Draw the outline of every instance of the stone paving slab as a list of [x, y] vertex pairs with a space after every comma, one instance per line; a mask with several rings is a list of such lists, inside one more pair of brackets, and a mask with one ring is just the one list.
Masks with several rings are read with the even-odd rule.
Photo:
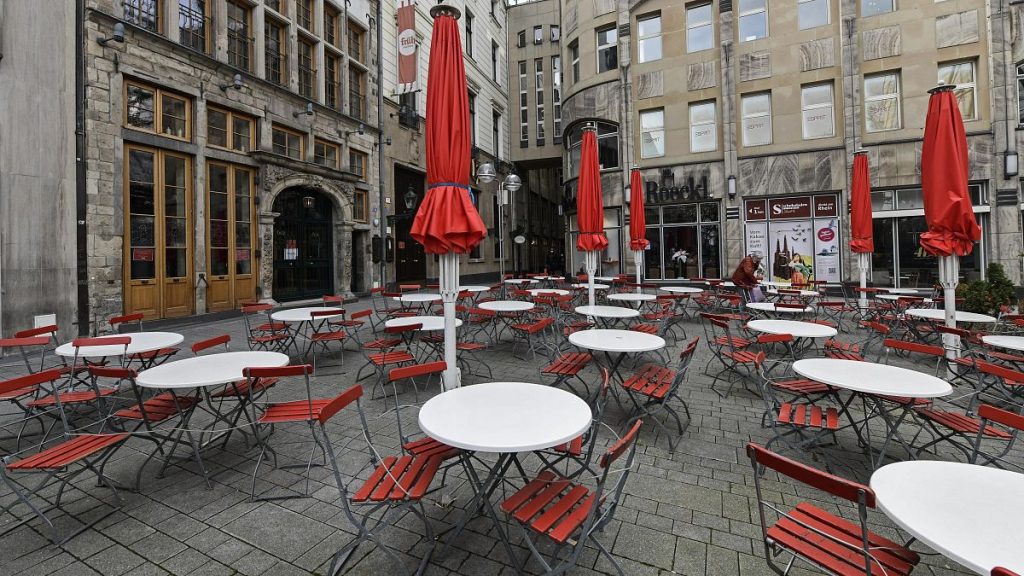
[[[203, 453], [214, 487], [207, 490], [194, 460], [182, 460], [157, 479], [158, 465], [151, 463], [144, 473], [141, 493], [122, 492], [125, 506], [60, 549], [50, 544], [36, 519], [0, 537], [0, 574], [43, 575], [243, 574], [248, 575], [324, 574], [335, 551], [349, 541], [354, 533], [329, 470], [313, 468], [308, 499], [249, 503], [248, 496], [257, 451], [235, 434], [224, 448], [212, 448]], [[743, 450], [747, 441], [766, 442], [772, 434], [760, 424], [765, 405], [759, 397], [739, 386], [724, 400], [710, 389], [711, 378], [702, 373], [711, 356], [702, 342], [681, 391], [692, 417], [675, 453], [670, 453], [662, 432], [650, 425], [641, 432], [636, 466], [616, 515], [599, 537], [630, 575], [769, 575], [761, 542], [751, 468]], [[469, 576], [516, 573], [488, 521], [476, 519], [445, 558], [434, 557], [427, 574]], [[347, 408], [327, 426], [344, 474], [365, 478], [369, 473], [367, 450], [355, 411]], [[318, 358], [318, 371], [313, 380], [314, 396], [332, 396], [352, 385], [363, 359], [351, 341], [341, 363], [330, 357]], [[427, 497], [427, 513], [437, 530], [458, 521], [470, 494], [460, 471], [453, 469], [444, 488]], [[503, 341], [480, 355], [498, 380], [542, 382], [539, 360], [513, 358], [511, 344]], [[399, 446], [396, 417], [384, 400], [363, 397], [374, 448], [381, 454], [395, 453]], [[431, 545], [422, 541], [422, 524], [409, 514], [382, 535], [412, 569]], [[838, 434], [836, 446], [828, 448], [839, 474], [866, 482], [870, 470], [852, 435]], [[851, 517], [850, 509], [770, 474], [761, 482], [765, 496], [788, 505], [808, 498]], [[270, 441], [285, 463], [303, 460], [313, 446], [302, 426], [280, 426]], [[132, 439], [110, 462], [106, 472], [119, 481], [131, 483], [151, 444]], [[223, 333], [231, 334], [233, 350], [246, 349], [242, 320], [232, 319], [181, 328], [188, 343]], [[304, 479], [298, 470], [275, 470], [264, 464], [256, 482], [257, 493], [304, 489]], [[348, 573], [362, 575], [393, 574], [393, 569], [382, 552], [363, 546], [356, 551]], [[69, 505], [76, 515], [101, 509], [110, 494], [83, 476], [77, 483], [90, 497], [77, 497]], [[612, 564], [588, 546], [572, 575], [614, 574]], [[598, 442], [609, 445], [624, 423], [624, 409], [610, 400]], [[942, 556], [926, 556], [915, 574], [963, 574], [967, 572]], [[273, 400], [296, 399], [303, 396], [300, 382], [281, 384], [270, 393]], [[871, 512], [872, 528], [898, 540], [906, 540], [881, 513]], [[418, 404], [440, 391], [437, 381], [420, 385]], [[414, 408], [401, 410], [405, 431], [417, 431]], [[688, 320], [681, 325], [688, 336], [704, 336], [700, 323]], [[511, 526], [516, 553], [522, 557], [528, 552]], [[8, 489], [0, 487], [0, 505], [10, 504], [13, 498]], [[599, 376], [593, 365], [584, 372], [584, 380], [594, 383]], [[414, 395], [408, 389], [399, 393], [402, 404], [414, 404]], [[441, 506], [441, 495], [454, 495], [455, 506]], [[12, 515], [0, 516], [0, 531], [13, 523]], [[352, 312], [370, 305], [364, 301], [346, 306]], [[466, 376], [467, 384], [483, 381], [479, 376]], [[540, 566], [531, 562], [526, 573], [537, 573]], [[957, 455], [940, 451], [939, 458], [956, 459]], [[678, 354], [679, 344], [671, 345], [670, 355]], [[793, 574], [809, 573], [797, 567]]]

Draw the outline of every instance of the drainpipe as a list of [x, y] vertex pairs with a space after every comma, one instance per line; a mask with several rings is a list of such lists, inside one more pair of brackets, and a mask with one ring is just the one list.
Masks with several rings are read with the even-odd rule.
[[377, 0], [375, 8], [376, 20], [376, 29], [377, 87], [377, 113], [378, 135], [377, 141], [378, 155], [378, 213], [381, 248], [380, 267], [379, 271], [380, 287], [386, 287], [387, 269], [386, 247], [387, 229], [385, 179], [385, 149], [384, 104], [382, 69], [383, 54], [382, 43], [383, 38], [382, 33], [382, 0]]
[[76, 24], [75, 29], [75, 140], [76, 163], [76, 269], [77, 291], [77, 332], [79, 336], [88, 336], [90, 329], [89, 277], [88, 266], [88, 241], [86, 221], [87, 211], [86, 177], [87, 171], [86, 149], [85, 96], [85, 49], [84, 38], [85, 0], [76, 0], [75, 9]]

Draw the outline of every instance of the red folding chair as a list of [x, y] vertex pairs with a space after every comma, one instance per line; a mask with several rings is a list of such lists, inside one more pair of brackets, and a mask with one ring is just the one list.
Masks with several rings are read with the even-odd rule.
[[288, 324], [276, 322], [271, 319], [270, 314], [273, 309], [272, 305], [264, 303], [241, 306], [241, 311], [246, 328], [248, 345], [251, 350], [265, 350], [282, 351], [290, 344], [291, 340]]
[[[768, 449], [777, 442], [782, 442], [786, 448], [800, 453], [817, 448], [827, 438], [834, 440], [840, 426], [839, 411], [836, 407], [826, 404], [809, 402], [805, 396], [794, 400], [782, 400], [776, 396], [776, 391], [781, 388], [775, 383], [800, 379], [793, 371], [791, 362], [782, 360], [764, 361], [763, 358], [759, 365], [761, 375], [760, 382], [760, 390], [765, 408], [764, 416], [761, 422], [766, 422], [772, 431], [772, 438], [765, 444]], [[828, 458], [821, 454], [829, 470]]]
[[[377, 375], [375, 388], [380, 388], [383, 392], [386, 379], [386, 371], [392, 368], [415, 362], [416, 358], [409, 350], [410, 340], [423, 325], [419, 323], [401, 326], [384, 327], [384, 337], [362, 344], [361, 351], [367, 360], [357, 373], [356, 378], [357, 382], [371, 375]], [[366, 376], [362, 376], [363, 371], [368, 368], [372, 371]]]
[[1020, 576], [1019, 574], [1010, 570], [1006, 568], [1000, 567], [994, 567], [991, 572], [991, 576]]
[[[229, 383], [220, 389], [208, 394], [207, 406], [215, 421], [209, 425], [212, 434], [216, 434], [216, 425], [218, 421], [225, 424], [224, 440], [222, 446], [226, 446], [229, 439], [236, 430], [242, 434], [248, 447], [248, 432], [243, 428], [237, 427], [240, 420], [245, 417], [250, 427], [253, 423], [245, 406], [251, 397], [258, 401], [273, 387], [278, 384], [279, 378], [265, 377], [252, 380], [245, 378]], [[195, 356], [221, 345], [226, 353], [229, 349], [230, 335], [225, 334], [194, 343], [190, 348]], [[225, 403], [234, 404], [225, 411]]]
[[555, 322], [553, 318], [548, 317], [529, 322], [517, 322], [509, 325], [515, 337], [513, 344], [513, 356], [519, 358], [516, 354], [516, 349], [520, 343], [524, 343], [531, 354], [532, 359], [536, 360], [538, 347], [546, 358], [550, 358], [552, 354], [551, 345], [548, 341], [548, 334], [552, 329]]
[[[595, 396], [591, 398], [592, 420], [589, 430], [585, 433], [565, 443], [546, 449], [533, 452], [540, 458], [544, 468], [558, 474], [558, 464], [565, 462], [564, 476], [568, 478], [574, 478], [585, 472], [597, 477], [598, 475], [591, 466], [610, 389], [610, 374], [607, 368], [602, 368], [600, 385]], [[574, 463], [576, 471], [569, 469]]]
[[[669, 452], [673, 453], [683, 433], [690, 423], [691, 419], [687, 403], [679, 396], [679, 392], [700, 337], [695, 337], [682, 347], [675, 369], [655, 364], [648, 364], [642, 367], [632, 376], [626, 379], [622, 384], [634, 407], [627, 422], [627, 426], [634, 421], [641, 419], [652, 422], [664, 432], [669, 444]], [[670, 416], [675, 420], [679, 436], [674, 439], [665, 422], [666, 416]], [[673, 406], [673, 402], [678, 402], [684, 411], [688, 422], [684, 428], [678, 413]], [[660, 418], [656, 415], [657, 411], [665, 414]]]
[[[164, 363], [180, 351], [178, 348], [169, 347], [146, 352], [135, 353], [128, 356], [127, 362], [138, 362], [143, 368], [147, 368]], [[135, 313], [133, 314], [116, 316], [109, 319], [110, 326], [115, 333], [122, 333], [125, 326], [134, 325], [138, 332], [144, 331], [142, 321], [145, 316], [141, 313]]]
[[[37, 372], [44, 369], [46, 356], [47, 352], [47, 348], [51, 341], [47, 336], [33, 336], [17, 337], [11, 338], [4, 338], [0, 339], [0, 357], [16, 354], [20, 356], [25, 367], [27, 373]], [[37, 365], [32, 357], [38, 353], [39, 358]]]
[[[973, 463], [981, 456], [991, 461], [1003, 459], [1013, 447], [1017, 433], [1021, 428], [1022, 417], [987, 404], [982, 404], [979, 408], [977, 417], [970, 413], [947, 410], [933, 406], [921, 407], [914, 411], [915, 417], [926, 426], [932, 436], [931, 440], [917, 447], [917, 455], [919, 456], [933, 446], [946, 442], [964, 454], [969, 462]], [[983, 452], [983, 440], [987, 450], [991, 450], [990, 446], [996, 443], [1003, 444], [1003, 450], [993, 454]], [[992, 422], [1003, 425], [997, 427]]]
[[334, 318], [329, 320], [330, 324], [337, 326], [341, 326], [347, 333], [350, 338], [354, 339], [357, 343], [361, 341], [359, 337], [359, 333], [368, 321], [372, 323], [371, 315], [374, 311], [370, 309], [366, 309], [358, 312], [355, 312], [345, 318]]
[[388, 381], [392, 385], [395, 396], [395, 410], [399, 436], [403, 452], [410, 455], [427, 457], [432, 456], [440, 457], [443, 462], [459, 455], [460, 450], [428, 437], [413, 439], [409, 436], [405, 435], [398, 400], [397, 383], [404, 380], [410, 380], [415, 390], [416, 386], [415, 378], [437, 376], [439, 382], [447, 366], [446, 362], [441, 361], [394, 368], [388, 372]]
[[[829, 574], [895, 576], [909, 575], [921, 558], [908, 548], [869, 530], [867, 510], [875, 507], [875, 495], [870, 487], [826, 473], [779, 455], [751, 442], [746, 448], [752, 464], [766, 562], [775, 573], [786, 575], [797, 558]], [[798, 481], [802, 484], [856, 504], [858, 512], [858, 522], [852, 522], [805, 501], [789, 510], [766, 499], [762, 484], [762, 476], [766, 468]], [[774, 562], [780, 555], [789, 553], [791, 560], [783, 567]]]
[[[560, 355], [547, 365], [540, 369], [541, 374], [555, 377], [550, 386], [558, 386], [565, 384], [567, 388], [575, 394], [582, 396], [590, 396], [586, 381], [579, 376], [580, 372], [593, 360], [592, 354], [585, 352], [568, 352]], [[571, 383], [570, 379], [576, 379], [584, 387], [585, 393], [581, 395]]]
[[[598, 463], [601, 472], [593, 489], [547, 470], [540, 472], [537, 477], [502, 503], [501, 509], [515, 520], [530, 550], [530, 555], [524, 559], [523, 565], [532, 557], [540, 563], [547, 575], [563, 574], [577, 564], [587, 542], [592, 542], [611, 563], [620, 576], [626, 575], [615, 558], [596, 536], [614, 516], [634, 461], [637, 434], [643, 422], [637, 421], [627, 433], [601, 456]], [[551, 543], [557, 549], [552, 563], [540, 553], [536, 540]], [[619, 469], [611, 469], [624, 454], [626, 459]], [[619, 475], [608, 485], [612, 474]], [[570, 548], [564, 559], [561, 551]]]
[[330, 322], [330, 318], [337, 316], [337, 312], [332, 310], [311, 311], [311, 331], [308, 336], [308, 343], [303, 358], [308, 357], [312, 352], [313, 360], [313, 369], [316, 369], [317, 350], [327, 354], [331, 353], [330, 344], [334, 343], [338, 344], [338, 352], [342, 366], [344, 362], [344, 342], [348, 335], [347, 331], [343, 328], [335, 330]]

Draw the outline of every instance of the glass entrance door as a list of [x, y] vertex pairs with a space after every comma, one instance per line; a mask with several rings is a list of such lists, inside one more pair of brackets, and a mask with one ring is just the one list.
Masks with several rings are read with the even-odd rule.
[[[871, 282], [876, 286], [889, 286], [930, 289], [939, 282], [937, 258], [926, 253], [920, 246], [920, 235], [928, 230], [924, 216], [904, 216], [889, 218], [876, 218], [873, 223], [873, 229], [875, 249], [872, 257]], [[971, 254], [960, 259], [960, 281], [974, 280], [982, 278], [984, 257], [984, 242], [979, 242]], [[987, 214], [975, 214], [983, 230], [987, 223]]]
[[333, 237], [332, 206], [330, 201], [320, 193], [312, 190], [294, 189], [282, 192], [274, 202], [273, 211], [279, 213], [274, 224], [274, 274], [273, 297], [279, 301], [285, 301], [315, 298], [333, 293]]

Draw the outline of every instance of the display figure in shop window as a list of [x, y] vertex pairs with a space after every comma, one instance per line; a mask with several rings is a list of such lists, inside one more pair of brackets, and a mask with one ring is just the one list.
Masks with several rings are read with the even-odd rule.
[[686, 278], [686, 266], [689, 256], [688, 252], [683, 249], [678, 249], [670, 256], [675, 264], [677, 278]]
[[791, 260], [788, 265], [793, 270], [791, 278], [791, 283], [794, 285], [803, 285], [807, 284], [812, 274], [812, 268], [803, 262], [799, 253], [794, 252]]

